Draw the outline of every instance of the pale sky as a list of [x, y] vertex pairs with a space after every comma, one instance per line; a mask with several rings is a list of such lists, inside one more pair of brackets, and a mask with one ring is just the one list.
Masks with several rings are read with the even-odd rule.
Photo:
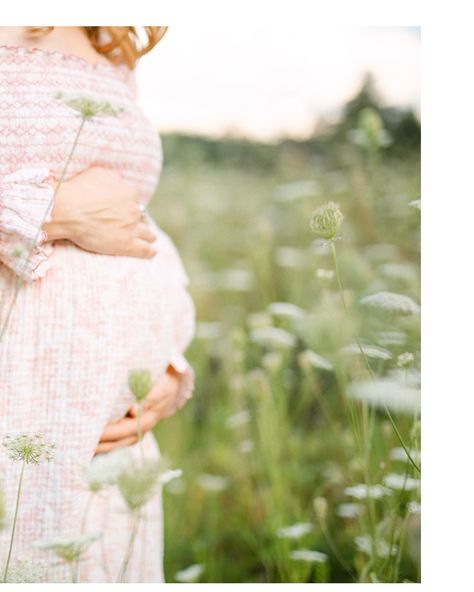
[[312, 18], [295, 21], [273, 19], [269, 22], [249, 22], [245, 27], [213, 22], [196, 25], [192, 22], [171, 26], [158, 46], [140, 62], [137, 68], [138, 100], [145, 113], [160, 132], [179, 131], [219, 136], [227, 132], [271, 141], [283, 135], [302, 137], [311, 133], [316, 119], [321, 115], [333, 115], [359, 86], [364, 72], [370, 70], [375, 74], [380, 93], [388, 104], [411, 105], [419, 112], [420, 88], [420, 38], [416, 29], [405, 27], [316, 27]]

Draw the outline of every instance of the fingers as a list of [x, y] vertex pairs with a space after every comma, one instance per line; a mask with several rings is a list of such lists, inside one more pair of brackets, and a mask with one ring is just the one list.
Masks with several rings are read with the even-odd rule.
[[130, 256], [141, 258], [151, 258], [155, 256], [157, 251], [151, 245], [149, 241], [141, 238], [136, 238], [131, 242], [128, 254]]
[[153, 243], [157, 239], [156, 235], [151, 229], [145, 222], [140, 222], [137, 226], [137, 237], [146, 241]]
[[96, 449], [95, 454], [100, 454], [108, 452], [113, 449], [128, 446], [134, 444], [138, 441], [138, 436], [130, 436], [132, 437], [125, 438], [120, 440], [107, 442], [99, 442]]
[[[138, 425], [136, 415], [133, 417], [125, 417], [116, 422], [108, 424], [101, 435], [100, 442], [106, 442], [122, 440], [133, 436], [134, 437], [138, 435]], [[140, 420], [141, 430], [143, 434], [150, 430], [161, 418], [161, 412], [170, 401], [165, 401], [163, 405], [155, 406], [148, 410], [142, 411]]]

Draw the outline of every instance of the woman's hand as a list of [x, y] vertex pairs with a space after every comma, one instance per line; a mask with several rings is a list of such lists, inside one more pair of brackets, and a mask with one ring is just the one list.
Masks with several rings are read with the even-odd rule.
[[[117, 172], [101, 167], [91, 167], [62, 183], [57, 191], [51, 221], [43, 226], [47, 234], [47, 240], [68, 239], [85, 250], [108, 255], [119, 255], [150, 258], [157, 254], [151, 243], [156, 240], [156, 236], [143, 219], [139, 206], [139, 194]], [[57, 188], [57, 181], [53, 187]]]
[[[152, 389], [142, 401], [141, 428], [143, 434], [150, 430], [162, 419], [170, 417], [184, 405], [185, 401], [178, 400], [177, 396], [179, 391], [180, 381], [179, 375], [170, 365], [167, 370], [155, 383]], [[102, 434], [96, 449], [96, 454], [106, 453], [115, 448], [131, 445], [138, 441], [137, 418], [137, 405], [133, 405], [123, 418], [107, 424]]]

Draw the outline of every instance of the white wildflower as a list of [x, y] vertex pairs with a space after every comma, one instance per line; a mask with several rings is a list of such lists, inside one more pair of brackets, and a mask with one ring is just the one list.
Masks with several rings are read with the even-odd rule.
[[323, 563], [328, 561], [328, 556], [322, 552], [306, 549], [298, 549], [290, 552], [290, 558], [294, 560], [299, 560], [311, 563], [315, 562], [318, 563]]
[[161, 475], [166, 471], [164, 460], [161, 458], [156, 460], [152, 459], [146, 460], [139, 465], [134, 465], [129, 467], [118, 476], [117, 481], [118, 488], [128, 508], [132, 512], [136, 512], [149, 500], [161, 484], [160, 481]]
[[267, 310], [275, 316], [280, 317], [286, 318], [294, 320], [300, 320], [305, 318], [306, 313], [303, 309], [296, 305], [291, 303], [285, 302], [273, 302], [268, 305]]
[[262, 328], [257, 328], [251, 331], [250, 336], [250, 340], [255, 343], [271, 347], [293, 348], [296, 344], [296, 336], [283, 329], [275, 327], [260, 327]]
[[198, 581], [200, 577], [204, 570], [204, 567], [200, 564], [194, 564], [180, 571], [175, 574], [175, 580], [182, 583], [194, 583]]
[[294, 539], [298, 539], [307, 534], [313, 530], [313, 524], [309, 523], [296, 523], [286, 527], [282, 527], [278, 529], [276, 534], [280, 538]]
[[88, 533], [74, 537], [59, 537], [48, 540], [33, 541], [32, 545], [37, 548], [45, 550], [51, 550], [59, 557], [65, 561], [70, 562], [77, 561], [87, 547], [102, 536], [102, 532], [96, 532], [92, 533]]
[[409, 515], [410, 514], [420, 514], [421, 512], [421, 507], [420, 503], [415, 501], [410, 501], [412, 502], [409, 502], [407, 507]]
[[401, 368], [404, 368], [411, 365], [414, 361], [414, 357], [413, 353], [409, 352], [404, 352], [397, 357], [397, 366]]
[[401, 345], [400, 346], [405, 344], [407, 340], [407, 336], [405, 333], [396, 331], [389, 331], [385, 332], [381, 332], [377, 333], [377, 340], [381, 346], [397, 345]]
[[365, 297], [360, 300], [360, 304], [373, 308], [395, 313], [406, 314], [415, 314], [419, 313], [420, 309], [419, 305], [412, 299], [405, 295], [384, 291], [386, 292], [380, 292]]
[[164, 471], [160, 474], [158, 478], [158, 482], [164, 485], [169, 483], [175, 479], [177, 479], [182, 476], [183, 472], [181, 469], [170, 469]]
[[369, 486], [366, 484], [356, 484], [356, 485], [347, 487], [343, 492], [348, 496], [353, 497], [357, 499], [367, 499], [365, 498], [379, 499], [384, 496], [388, 493], [387, 489], [381, 485], [373, 485]]
[[404, 383], [398, 379], [389, 376], [372, 380], [356, 381], [350, 384], [347, 391], [350, 396], [359, 400], [364, 400], [377, 407], [383, 408], [386, 406], [394, 411], [410, 413], [419, 412], [421, 399], [420, 394], [420, 389]]
[[412, 491], [418, 489], [420, 485], [420, 480], [408, 477], [401, 474], [392, 473], [385, 476], [383, 480], [384, 484], [391, 489], [396, 490], [401, 490]]
[[7, 576], [7, 583], [45, 583], [47, 572], [47, 562], [38, 560], [16, 559], [10, 563]]
[[22, 461], [28, 464], [39, 464], [42, 462], [50, 462], [54, 457], [56, 449], [56, 444], [46, 440], [44, 435], [40, 433], [21, 433], [16, 435], [10, 434], [5, 435], [2, 442], [3, 447], [7, 450], [7, 454], [10, 459], [16, 461]]
[[416, 209], [421, 210], [421, 200], [419, 199], [415, 200], [410, 201], [408, 205], [413, 208]]
[[[407, 455], [405, 451], [402, 447], [398, 447], [391, 450], [390, 455], [391, 460], [404, 462], [407, 461]], [[420, 451], [412, 449], [409, 451], [410, 455], [415, 462], [420, 462], [421, 458]]]
[[203, 473], [198, 477], [197, 482], [199, 486], [208, 491], [216, 492], [220, 492], [224, 490], [228, 487], [229, 483], [228, 478], [223, 476]]
[[91, 491], [98, 491], [107, 486], [115, 484], [119, 475], [124, 471], [131, 461], [131, 457], [129, 451], [125, 448], [118, 448], [107, 453], [95, 455], [84, 469], [84, 477], [88, 484]]
[[406, 263], [385, 263], [379, 266], [379, 270], [383, 276], [390, 278], [403, 280], [408, 281], [413, 281], [418, 277], [418, 273], [414, 265]]
[[233, 429], [241, 426], [246, 424], [250, 421], [251, 417], [250, 412], [245, 409], [234, 414], [228, 417], [225, 423], [226, 427]]
[[67, 93], [60, 91], [55, 94], [55, 98], [62, 100], [65, 104], [82, 115], [86, 119], [90, 119], [93, 117], [103, 117], [110, 116], [115, 117], [125, 110], [123, 107], [118, 105], [114, 105], [108, 101], [100, 100], [90, 96]]
[[333, 270], [321, 268], [317, 268], [319, 269], [316, 269], [316, 277], [321, 280], [331, 280], [335, 277], [335, 272]]
[[333, 370], [333, 365], [327, 359], [322, 356], [311, 350], [305, 350], [298, 355], [298, 361], [302, 367], [309, 366], [318, 369], [323, 369], [329, 371]]
[[342, 503], [337, 506], [336, 511], [336, 515], [341, 518], [345, 518], [349, 519], [356, 518], [361, 514], [361, 508], [360, 504], [354, 503]]
[[340, 349], [341, 353], [346, 354], [353, 355], [357, 355], [361, 354], [361, 348], [366, 357], [384, 360], [388, 360], [392, 358], [391, 352], [383, 348], [373, 345], [363, 344], [362, 343], [360, 349], [358, 343], [354, 343], [347, 345]]
[[[373, 540], [367, 535], [362, 536], [356, 536], [355, 541], [358, 550], [372, 557], [374, 548], [373, 544]], [[383, 539], [378, 539], [377, 544], [377, 555], [384, 558], [389, 556], [390, 551], [390, 547], [388, 543]], [[397, 546], [392, 544], [391, 553], [392, 556], [397, 554]]]

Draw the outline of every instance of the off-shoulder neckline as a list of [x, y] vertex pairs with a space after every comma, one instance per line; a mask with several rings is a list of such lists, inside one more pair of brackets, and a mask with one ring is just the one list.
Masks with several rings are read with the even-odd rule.
[[103, 73], [119, 73], [128, 78], [132, 71], [126, 63], [119, 63], [91, 62], [80, 56], [73, 54], [65, 53], [58, 50], [54, 50], [36, 47], [10, 45], [0, 44], [0, 53], [5, 52], [14, 52], [21, 55], [30, 55], [35, 57], [53, 58], [60, 62], [71, 63], [82, 70], [97, 71]]

